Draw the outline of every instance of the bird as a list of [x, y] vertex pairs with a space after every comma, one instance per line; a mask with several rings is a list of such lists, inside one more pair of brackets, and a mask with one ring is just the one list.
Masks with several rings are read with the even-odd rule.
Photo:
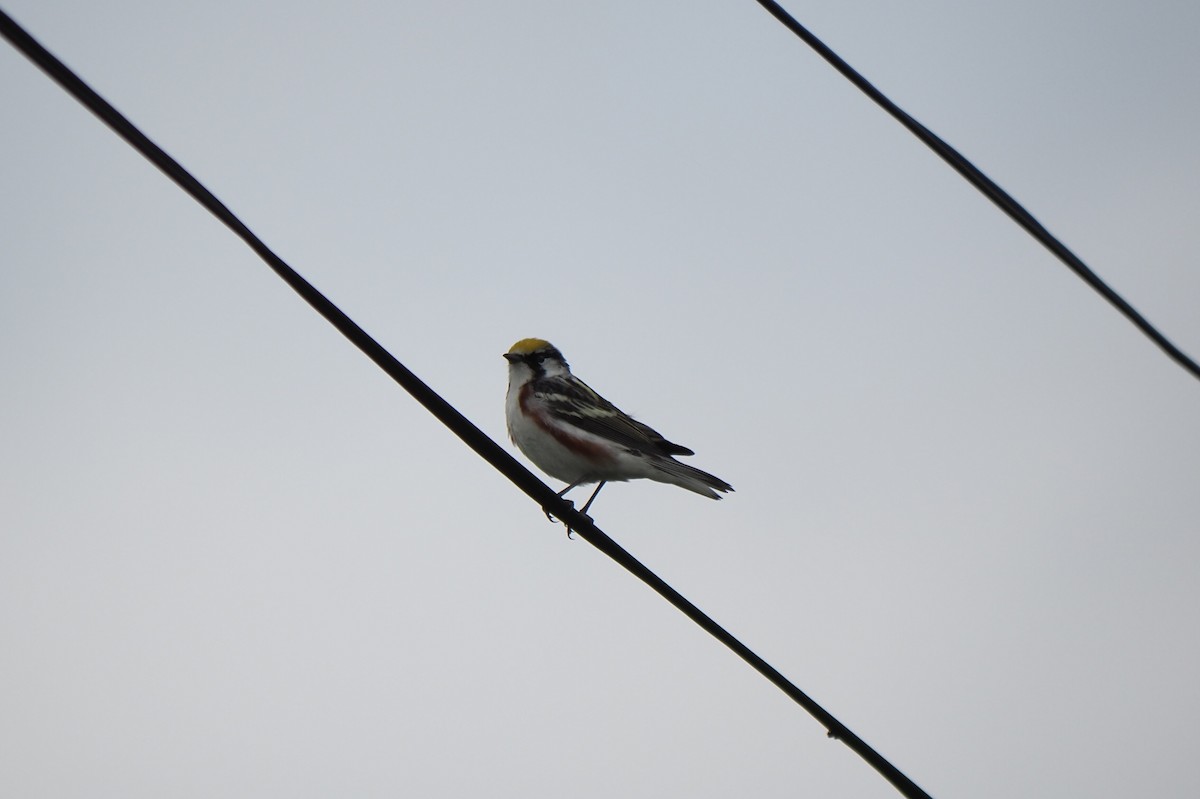
[[713, 499], [721, 499], [720, 494], [735, 490], [725, 480], [675, 460], [675, 456], [693, 456], [693, 450], [671, 442], [647, 425], [627, 415], [573, 374], [562, 353], [548, 341], [534, 337], [518, 340], [503, 357], [509, 362], [509, 378], [506, 402], [507, 430], [513, 442], [542, 472], [569, 484], [557, 495], [562, 497], [576, 486], [599, 483], [580, 512], [586, 514], [606, 482], [644, 478], [681, 487]]

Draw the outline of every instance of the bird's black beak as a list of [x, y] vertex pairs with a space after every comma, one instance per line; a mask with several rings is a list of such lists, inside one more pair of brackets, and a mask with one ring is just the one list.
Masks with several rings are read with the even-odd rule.
[[521, 355], [515, 353], [506, 353], [502, 356], [511, 363], [515, 363], [519, 362], [523, 359]]

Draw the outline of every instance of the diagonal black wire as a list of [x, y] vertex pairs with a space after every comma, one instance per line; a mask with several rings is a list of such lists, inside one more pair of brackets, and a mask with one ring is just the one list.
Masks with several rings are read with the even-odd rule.
[[326, 319], [468, 445], [538, 503], [585, 539], [649, 586], [788, 695], [826, 728], [829, 737], [841, 740], [889, 780], [905, 797], [930, 799], [920, 787], [780, 673], [601, 531], [591, 519], [577, 512], [570, 501], [564, 500], [424, 383], [271, 250], [224, 205], [211, 192], [18, 25], [0, 9], [0, 34], [201, 204], [249, 245], [272, 269]]
[[755, 0], [766, 10], [814, 50], [860, 90], [897, 120], [1055, 255], [1083, 280], [1110, 303], [1172, 359], [1200, 380], [1200, 365], [1172, 343], [1135, 309], [1109, 286], [1010, 195], [954, 148], [899, 107], [773, 0]]

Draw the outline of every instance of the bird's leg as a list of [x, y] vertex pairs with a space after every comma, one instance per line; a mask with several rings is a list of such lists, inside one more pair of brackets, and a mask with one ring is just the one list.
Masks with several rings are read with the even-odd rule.
[[[601, 488], [605, 485], [605, 481], [600, 481], [597, 487], [579, 513], [586, 515], [587, 511], [599, 493]], [[566, 493], [579, 485], [583, 481], [578, 481], [569, 485], [557, 494], [562, 499]], [[573, 529], [567, 524], [567, 533], [568, 539], [572, 537]], [[552, 515], [543, 508], [543, 510], [549, 520], [554, 521]]]
[[588, 510], [596, 498], [600, 491], [606, 483], [606, 481], [600, 481], [597, 486], [597, 487], [580, 511], [581, 514], [586, 515]]
[[[564, 498], [564, 495], [572, 489], [578, 486], [580, 483], [578, 482], [572, 483], [556, 494], [560, 498]], [[543, 507], [543, 511], [549, 521], [554, 522], [556, 521], [548, 510]]]
[[[599, 493], [601, 488], [605, 485], [605, 481], [600, 481], [597, 487], [583, 507], [579, 512], [586, 516], [587, 511]], [[568, 523], [567, 526], [567, 533], [568, 539], [572, 537], [573, 530]]]

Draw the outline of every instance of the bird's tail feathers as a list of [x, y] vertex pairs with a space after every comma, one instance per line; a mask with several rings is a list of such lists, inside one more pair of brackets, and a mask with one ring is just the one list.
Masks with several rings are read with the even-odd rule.
[[730, 484], [713, 475], [677, 461], [671, 458], [663, 458], [654, 460], [653, 466], [661, 475], [655, 478], [661, 482], [674, 484], [707, 497], [718, 500], [722, 498], [717, 492], [726, 493], [734, 490]]

